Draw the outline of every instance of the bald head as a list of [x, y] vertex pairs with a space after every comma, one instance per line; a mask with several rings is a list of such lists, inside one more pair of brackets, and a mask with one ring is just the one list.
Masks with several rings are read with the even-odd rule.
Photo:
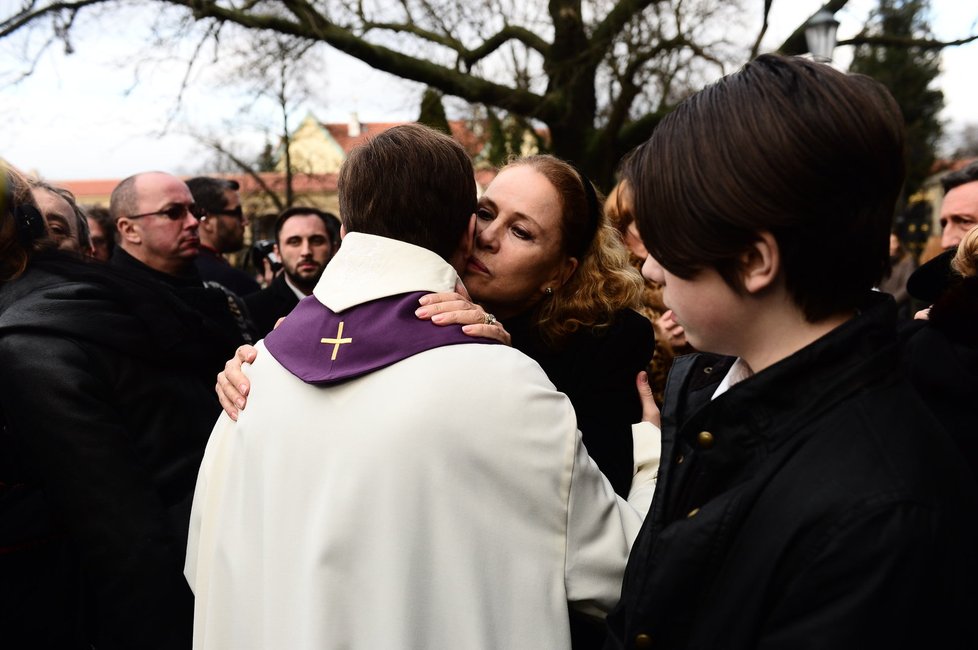
[[193, 198], [186, 184], [175, 176], [160, 172], [146, 172], [126, 178], [114, 189], [110, 198], [110, 215], [115, 221], [121, 248], [141, 262], [156, 270], [173, 275], [181, 275], [188, 271], [199, 250], [198, 225]]

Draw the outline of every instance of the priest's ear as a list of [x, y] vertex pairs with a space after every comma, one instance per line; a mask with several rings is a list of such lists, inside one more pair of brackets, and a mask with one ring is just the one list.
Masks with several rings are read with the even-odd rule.
[[468, 226], [463, 232], [455, 252], [448, 261], [456, 271], [460, 274], [462, 273], [472, 252], [474, 245], [475, 236], [476, 216], [472, 213]]

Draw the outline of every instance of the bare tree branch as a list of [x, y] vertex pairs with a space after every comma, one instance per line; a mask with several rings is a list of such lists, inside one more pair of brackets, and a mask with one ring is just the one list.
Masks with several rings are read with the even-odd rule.
[[0, 38], [4, 38], [33, 23], [42, 17], [67, 11], [75, 12], [86, 7], [113, 2], [115, 0], [76, 0], [72, 2], [59, 2], [34, 9], [34, 2], [9, 18], [0, 22]]
[[769, 16], [772, 3], [772, 0], [764, 0], [764, 6], [762, 26], [754, 43], [751, 49], [750, 55], [750, 59], [754, 59], [758, 56], [761, 43], [769, 27]]
[[538, 52], [545, 57], [549, 54], [550, 45], [540, 37], [526, 29], [516, 26], [507, 25], [487, 39], [479, 46], [464, 53], [463, 59], [468, 66], [472, 65], [495, 51], [505, 43], [515, 40]]
[[924, 39], [883, 35], [870, 36], [863, 34], [840, 41], [836, 44], [840, 46], [849, 45], [865, 45], [888, 46], [904, 48], [917, 48], [925, 50], [934, 50], [967, 44], [978, 40], [978, 34], [951, 41], [942, 41], [934, 39]]
[[517, 113], [532, 115], [539, 111], [544, 98], [526, 90], [515, 89], [472, 76], [453, 69], [382, 46], [367, 42], [348, 29], [336, 25], [303, 0], [285, 0], [281, 2], [302, 22], [294, 22], [272, 14], [245, 14], [233, 9], [225, 8], [210, 0], [163, 0], [173, 5], [190, 7], [197, 18], [209, 18], [234, 23], [247, 28], [269, 30], [325, 42], [337, 49], [363, 61], [374, 68], [410, 80], [437, 87], [449, 94], [456, 95], [474, 103], [489, 103]]
[[255, 171], [254, 167], [241, 159], [217, 140], [212, 138], [204, 138], [197, 136], [204, 144], [228, 159], [244, 173], [253, 179], [263, 192], [275, 205], [277, 211], [283, 210], [285, 206], [277, 194], [265, 181], [257, 171]]

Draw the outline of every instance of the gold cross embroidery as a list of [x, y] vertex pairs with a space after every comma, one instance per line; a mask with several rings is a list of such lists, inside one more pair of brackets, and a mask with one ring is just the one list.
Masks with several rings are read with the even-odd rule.
[[336, 359], [340, 344], [351, 343], [353, 339], [351, 338], [343, 338], [343, 331], [344, 323], [342, 320], [339, 324], [336, 338], [322, 338], [320, 343], [327, 344], [332, 344], [334, 345], [331, 357], [331, 361]]

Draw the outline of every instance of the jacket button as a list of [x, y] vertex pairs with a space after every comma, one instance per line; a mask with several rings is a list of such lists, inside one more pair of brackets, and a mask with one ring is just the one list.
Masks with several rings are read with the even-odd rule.
[[708, 431], [701, 431], [697, 437], [697, 441], [699, 445], [702, 449], [709, 449], [713, 446], [714, 442], [714, 438], [713, 434]]
[[652, 641], [651, 637], [647, 634], [642, 633], [635, 636], [635, 647], [639, 649], [645, 649], [652, 648]]
[[681, 454], [676, 457], [675, 463], [676, 461], [676, 464], [683, 464], [684, 460], [685, 460], [684, 456]]
[[691, 518], [697, 515], [700, 510], [700, 508], [695, 508], [687, 514], [687, 518]]

